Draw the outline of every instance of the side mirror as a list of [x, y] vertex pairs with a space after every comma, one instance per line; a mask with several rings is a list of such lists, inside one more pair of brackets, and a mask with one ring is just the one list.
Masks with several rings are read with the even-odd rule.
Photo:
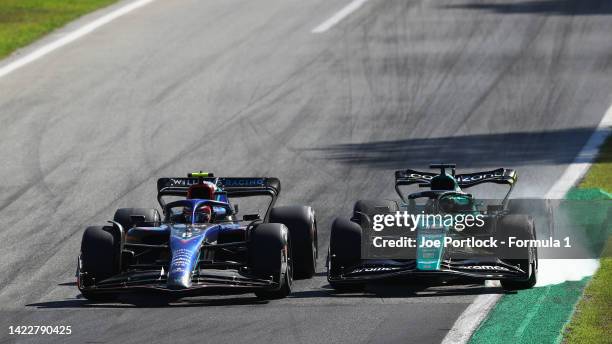
[[259, 214], [246, 214], [243, 216], [243, 220], [246, 221], [254, 221], [259, 220], [261, 219]]

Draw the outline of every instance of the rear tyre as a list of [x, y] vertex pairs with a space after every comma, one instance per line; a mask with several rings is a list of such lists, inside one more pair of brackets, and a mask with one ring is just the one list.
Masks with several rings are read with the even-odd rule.
[[[522, 280], [501, 280], [500, 282], [503, 288], [507, 290], [519, 290], [532, 288], [537, 283], [537, 248], [525, 247], [521, 248], [502, 248], [497, 255], [506, 263], [520, 268], [526, 272], [526, 278]], [[519, 240], [535, 240], [536, 238], [534, 223], [530, 217], [525, 215], [506, 215], [499, 220], [497, 227], [497, 235], [498, 241], [503, 241], [508, 242], [508, 237], [514, 236]]]
[[534, 219], [537, 224], [540, 233], [546, 235], [552, 235], [554, 222], [552, 206], [550, 200], [542, 199], [510, 199], [508, 202], [508, 210], [510, 214], [516, 214], [527, 215]]
[[311, 278], [315, 273], [318, 254], [317, 224], [314, 211], [311, 207], [305, 206], [286, 206], [282, 207], [276, 207], [271, 210], [269, 223], [280, 223], [285, 225], [291, 234], [294, 271], [295, 278]]
[[[161, 218], [159, 213], [156, 209], [142, 208], [121, 208], [116, 211], [112, 221], [118, 222], [123, 227], [124, 231], [126, 231], [135, 226], [146, 226], [157, 225], [161, 222]], [[140, 218], [138, 220], [131, 216], [136, 216]]]
[[332, 287], [338, 291], [353, 291], [363, 289], [364, 284], [360, 283], [356, 284], [352, 283], [348, 284], [331, 280], [330, 277], [340, 274], [344, 268], [359, 264], [361, 260], [361, 239], [362, 231], [360, 226], [353, 222], [343, 218], [336, 218], [332, 224], [328, 256], [327, 273], [328, 281]]
[[353, 208], [353, 215], [351, 220], [359, 224], [364, 224], [364, 221], [367, 221], [367, 218], [374, 214], [386, 214], [393, 213], [400, 210], [397, 202], [390, 200], [358, 200], [355, 204]]
[[254, 275], [263, 279], [271, 279], [279, 285], [274, 290], [261, 290], [255, 292], [256, 296], [263, 299], [279, 299], [290, 295], [293, 278], [293, 271], [291, 251], [290, 233], [285, 225], [276, 223], [270, 223], [257, 226], [251, 234], [249, 245], [249, 258], [250, 266]]
[[[113, 235], [100, 226], [91, 226], [86, 229], [82, 238], [80, 259], [81, 263], [80, 272], [84, 273], [85, 281], [85, 286], [91, 285], [108, 278], [118, 273], [119, 257], [119, 253], [115, 244]], [[112, 294], [101, 294], [95, 293], [85, 290], [81, 290], [82, 295], [89, 300], [104, 301], [113, 299], [116, 296]]]

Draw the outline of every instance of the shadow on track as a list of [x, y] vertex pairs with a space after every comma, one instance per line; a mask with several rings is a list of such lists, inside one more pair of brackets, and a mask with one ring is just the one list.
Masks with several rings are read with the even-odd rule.
[[[463, 285], [434, 285], [410, 283], [389, 282], [385, 284], [380, 283], [368, 285], [363, 291], [343, 293], [336, 292], [329, 285], [320, 289], [297, 291], [292, 292], [288, 299], [335, 298], [425, 298], [432, 297], [478, 295], [487, 294], [505, 294], [506, 292], [500, 288], [489, 287], [479, 284]], [[175, 299], [156, 294], [126, 294], [120, 296], [116, 301], [105, 303], [100, 303], [89, 301], [80, 297], [71, 299], [26, 304], [27, 307], [34, 307], [38, 309], [58, 309], [81, 308], [112, 309], [151, 308], [166, 308], [232, 306], [261, 305], [271, 302], [248, 296], [209, 298], [189, 298]]]
[[207, 298], [196, 298], [192, 297], [179, 299], [151, 293], [145, 293], [143, 294], [130, 294], [120, 295], [116, 301], [106, 303], [89, 301], [79, 296], [74, 299], [70, 299], [35, 303], [27, 304], [26, 307], [34, 307], [40, 309], [84, 308], [107, 308], [111, 309], [116, 308], [170, 308], [193, 307], [237, 306], [266, 304], [270, 301], [261, 300], [253, 296], [248, 295], [241, 295], [229, 297]]
[[[475, 168], [482, 166], [499, 165], [524, 166], [532, 165], [565, 164], [572, 163], [583, 146], [595, 130], [592, 128], [574, 128], [565, 130], [529, 132], [516, 132], [501, 134], [483, 134], [447, 137], [406, 139], [357, 143], [340, 144], [310, 149], [311, 152], [322, 153], [322, 159], [328, 159], [351, 165], [361, 165], [373, 168], [389, 169], [404, 168], [409, 163], [416, 166], [424, 166], [431, 163], [432, 159], [436, 161], [452, 161], [460, 166], [468, 164]], [[481, 158], [487, 155], [487, 159]]]
[[537, 0], [535, 1], [512, 2], [498, 3], [469, 3], [444, 6], [444, 8], [451, 9], [467, 9], [488, 11], [499, 14], [530, 14], [553, 15], [565, 15], [569, 16], [582, 15], [608, 15], [612, 14], [612, 3], [607, 0]]
[[419, 298], [449, 296], [492, 294], [502, 294], [506, 293], [502, 288], [486, 287], [481, 284], [459, 285], [455, 284], [439, 285], [395, 282], [368, 284], [363, 291], [355, 292], [340, 293], [335, 291], [329, 286], [324, 287], [324, 289], [310, 290], [293, 292], [289, 297], [298, 299], [305, 298], [324, 298], [328, 297], [335, 298]]
[[[391, 281], [368, 284], [362, 291], [348, 292], [336, 292], [329, 284], [317, 289], [293, 291], [287, 299], [356, 298], [421, 298], [451, 296], [460, 296], [490, 294], [504, 294], [509, 293], [498, 287], [487, 287], [480, 283], [469, 280], [463, 280], [459, 279], [445, 284], [423, 281]], [[84, 299], [81, 295], [68, 299], [27, 304], [26, 307], [33, 307], [39, 309], [59, 309], [82, 308], [109, 309], [156, 308], [209, 307], [218, 307], [254, 305], [263, 305], [273, 301], [262, 300], [250, 294], [236, 295], [225, 295], [178, 298], [163, 294], [149, 292], [145, 293], [127, 293], [118, 296], [117, 300], [109, 302], [95, 302]], [[75, 282], [59, 283], [58, 286], [74, 286]], [[326, 275], [323, 271], [316, 275]]]

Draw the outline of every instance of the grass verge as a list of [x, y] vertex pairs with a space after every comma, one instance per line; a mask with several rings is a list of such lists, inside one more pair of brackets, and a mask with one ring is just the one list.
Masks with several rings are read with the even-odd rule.
[[555, 343], [560, 336], [561, 331], [589, 279], [578, 281], [568, 281], [560, 284], [534, 288], [504, 295], [483, 323], [470, 339], [469, 344], [531, 344], [535, 343], [548, 344]]
[[[469, 344], [502, 343], [514, 344], [551, 343], [558, 343], [562, 341], [567, 344], [582, 343], [612, 343], [612, 265], [612, 241], [609, 237], [609, 228], [601, 227], [610, 216], [607, 209], [587, 207], [583, 209], [577, 209], [571, 218], [580, 222], [592, 237], [592, 248], [600, 250], [605, 246], [600, 259], [600, 268], [594, 276], [577, 281], [570, 281], [503, 295], [499, 301], [470, 339]], [[571, 190], [565, 197], [569, 200], [609, 200], [612, 187], [612, 137], [605, 144], [597, 160], [578, 188]], [[608, 229], [607, 233], [601, 229]]]
[[0, 59], [7, 56], [17, 49], [27, 45], [46, 34], [85, 14], [94, 10], [116, 2], [118, 0], [0, 0]]
[[[612, 287], [612, 239], [608, 241], [600, 260], [600, 267], [587, 286], [570, 322], [566, 327], [564, 334], [563, 342], [569, 344], [612, 343]], [[585, 188], [600, 188], [612, 193], [612, 136], [605, 143], [595, 164], [593, 164], [587, 175], [579, 186]]]

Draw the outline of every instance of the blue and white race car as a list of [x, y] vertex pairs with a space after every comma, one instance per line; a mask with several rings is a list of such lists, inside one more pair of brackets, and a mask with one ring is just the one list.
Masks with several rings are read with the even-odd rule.
[[[313, 209], [308, 206], [273, 207], [280, 192], [280, 181], [276, 178], [218, 178], [210, 173], [190, 173], [187, 178], [159, 178], [158, 183], [158, 200], [163, 210], [163, 218], [156, 209], [128, 208], [118, 209], [109, 225], [88, 227], [83, 234], [80, 254], [78, 258], [77, 287], [85, 298], [97, 301], [113, 300], [120, 292], [149, 290], [169, 293], [179, 296], [210, 294], [237, 294], [254, 292], [258, 297], [266, 299], [282, 298], [290, 294], [294, 276], [307, 279], [314, 275], [317, 256], [317, 225]], [[238, 203], [254, 198], [263, 199], [264, 206], [257, 211], [239, 216]], [[176, 199], [166, 204], [168, 198]]]

